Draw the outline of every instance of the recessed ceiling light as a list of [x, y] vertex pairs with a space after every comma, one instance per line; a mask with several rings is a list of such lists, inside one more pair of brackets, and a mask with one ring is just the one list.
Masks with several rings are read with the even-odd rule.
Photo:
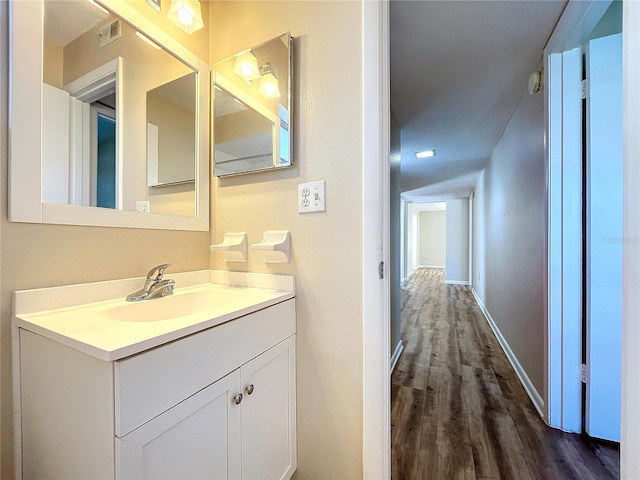
[[416, 153], [416, 157], [419, 158], [425, 158], [432, 157], [436, 155], [436, 153], [435, 149], [431, 149], [429, 150], [421, 151]]

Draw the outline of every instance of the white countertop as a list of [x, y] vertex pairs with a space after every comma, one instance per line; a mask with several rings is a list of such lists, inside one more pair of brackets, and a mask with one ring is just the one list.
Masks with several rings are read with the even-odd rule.
[[[191, 277], [187, 274], [164, 275], [176, 279], [176, 288], [173, 296], [138, 302], [126, 302], [121, 294], [123, 288], [137, 283], [139, 279], [135, 279], [14, 292], [14, 326], [34, 332], [105, 361], [113, 361], [129, 356], [271, 306], [295, 297], [295, 285], [293, 277], [277, 275], [214, 271], [202, 271]], [[78, 305], [73, 304], [74, 297], [78, 298], [96, 300]], [[216, 283], [196, 283], [203, 278], [210, 279]], [[186, 285], [182, 288], [180, 280]]]

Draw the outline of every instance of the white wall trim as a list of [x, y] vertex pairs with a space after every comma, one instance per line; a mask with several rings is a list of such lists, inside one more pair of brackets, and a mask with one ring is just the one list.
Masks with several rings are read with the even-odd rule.
[[623, 200], [624, 209], [623, 224], [625, 242], [623, 246], [622, 365], [622, 389], [620, 471], [620, 479], [629, 479], [640, 478], [640, 411], [638, 407], [640, 396], [640, 377], [637, 372], [640, 362], [640, 241], [640, 193], [638, 189], [640, 182], [640, 139], [637, 134], [640, 128], [640, 88], [640, 2], [625, 2], [623, 6], [623, 137], [624, 141], [623, 158], [624, 169]]
[[391, 444], [389, 360], [391, 356], [390, 347], [390, 281], [388, 273], [382, 281], [378, 276], [378, 262], [383, 261], [389, 266], [390, 222], [390, 119], [389, 56], [389, 0], [382, 0], [374, 2], [362, 2], [362, 164], [363, 168], [362, 181], [362, 374], [362, 477], [369, 479], [389, 479], [391, 474], [390, 459]]
[[544, 419], [544, 400], [536, 389], [515, 355], [495, 322], [474, 288], [470, 288], [473, 294], [477, 303], [494, 333], [499, 343], [516, 373], [522, 385], [540, 416]]
[[447, 267], [443, 265], [442, 266], [438, 265], [422, 265], [422, 264], [417, 267], [419, 268], [431, 268], [444, 269]]
[[450, 280], [445, 280], [444, 282], [445, 284], [456, 285], [470, 285], [470, 282], [468, 281]]
[[472, 190], [468, 198], [468, 207], [469, 219], [468, 232], [469, 236], [468, 251], [468, 263], [469, 261], [468, 270], [468, 285], [473, 285], [473, 244], [474, 240], [473, 233], [473, 217], [474, 213], [473, 209], [475, 190]]
[[402, 341], [399, 341], [395, 349], [390, 361], [390, 375], [392, 374], [396, 366], [404, 347]]

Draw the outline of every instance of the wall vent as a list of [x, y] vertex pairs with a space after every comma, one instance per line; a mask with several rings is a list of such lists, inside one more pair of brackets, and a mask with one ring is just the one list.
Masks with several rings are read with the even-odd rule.
[[102, 26], [99, 31], [100, 41], [100, 46], [101, 48], [110, 43], [116, 40], [122, 36], [121, 22], [120, 19], [114, 19], [114, 20]]

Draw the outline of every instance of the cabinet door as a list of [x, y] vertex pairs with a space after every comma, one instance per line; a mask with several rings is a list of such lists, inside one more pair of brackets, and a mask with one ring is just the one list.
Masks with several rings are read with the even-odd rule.
[[240, 390], [240, 371], [236, 370], [148, 422], [124, 437], [116, 439], [116, 449], [118, 478], [127, 479], [237, 479], [241, 478], [240, 465], [240, 405], [235, 404], [234, 397]]
[[241, 367], [242, 390], [244, 397], [242, 404], [242, 477], [247, 480], [286, 479], [291, 477], [297, 466], [296, 433], [296, 407], [295, 334]]

